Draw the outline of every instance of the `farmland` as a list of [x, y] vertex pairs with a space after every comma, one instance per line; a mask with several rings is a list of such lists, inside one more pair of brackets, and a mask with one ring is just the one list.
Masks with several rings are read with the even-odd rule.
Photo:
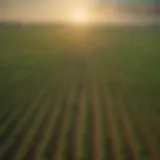
[[22, 26], [1, 26], [0, 29], [0, 160], [8, 160], [12, 159], [19, 160], [42, 160], [40, 159], [66, 160], [160, 160], [160, 71], [160, 29], [151, 27], [122, 27], [100, 26], [96, 27], [82, 26], [58, 26], [46, 25], [42, 26], [32, 25]]

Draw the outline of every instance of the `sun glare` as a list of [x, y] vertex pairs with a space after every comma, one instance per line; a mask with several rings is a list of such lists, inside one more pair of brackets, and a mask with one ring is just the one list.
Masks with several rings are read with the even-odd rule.
[[79, 23], [84, 23], [88, 21], [88, 17], [87, 12], [83, 9], [78, 9], [76, 10], [71, 13], [71, 17], [70, 17], [72, 22]]

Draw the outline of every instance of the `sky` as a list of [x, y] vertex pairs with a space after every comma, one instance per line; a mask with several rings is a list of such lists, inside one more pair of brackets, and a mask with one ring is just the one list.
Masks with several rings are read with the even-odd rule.
[[145, 4], [152, 3], [152, 0], [0, 0], [0, 19], [3, 20], [7, 20], [5, 19], [12, 20], [31, 20], [29, 19], [35, 20], [39, 19], [44, 20], [50, 20], [55, 18], [55, 16], [62, 16], [67, 15], [67, 13], [74, 9], [79, 7], [90, 6], [97, 4], [116, 4], [116, 3], [125, 5], [128, 4]]

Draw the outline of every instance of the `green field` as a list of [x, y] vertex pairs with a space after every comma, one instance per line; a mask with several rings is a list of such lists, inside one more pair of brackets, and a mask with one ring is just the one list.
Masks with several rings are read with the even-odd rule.
[[160, 160], [160, 154], [160, 61], [160, 29], [152, 27], [126, 27], [104, 26], [91, 27], [87, 26], [58, 26], [46, 25], [40, 26], [36, 25], [20, 26], [0, 26], [0, 160], [42, 160], [40, 159], [66, 160]]

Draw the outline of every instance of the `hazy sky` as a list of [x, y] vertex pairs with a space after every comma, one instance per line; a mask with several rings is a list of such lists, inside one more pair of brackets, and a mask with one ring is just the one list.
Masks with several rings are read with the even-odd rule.
[[45, 19], [51, 19], [56, 15], [64, 14], [62, 15], [66, 14], [64, 13], [78, 6], [87, 6], [92, 5], [98, 3], [114, 3], [125, 4], [140, 3], [144, 3], [144, 4], [152, 2], [152, 0], [0, 0], [0, 19], [25, 19], [23, 20], [30, 19], [40, 19], [38, 18]]

